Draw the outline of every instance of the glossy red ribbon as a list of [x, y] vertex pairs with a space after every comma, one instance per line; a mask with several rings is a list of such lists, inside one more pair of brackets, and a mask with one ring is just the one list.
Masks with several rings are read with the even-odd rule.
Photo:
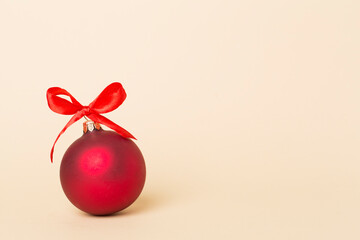
[[[120, 106], [126, 98], [126, 93], [121, 84], [116, 81], [105, 88], [95, 100], [91, 102], [88, 106], [84, 106], [79, 103], [69, 92], [64, 89], [57, 87], [48, 88], [46, 96], [49, 108], [53, 111], [60, 114], [67, 115], [74, 115], [65, 126], [59, 134], [56, 139], [52, 147], [50, 155], [51, 161], [53, 163], [53, 154], [55, 145], [61, 135], [65, 132], [67, 128], [80, 119], [84, 116], [86, 116], [90, 119], [101, 124], [103, 124], [112, 129], [122, 136], [126, 138], [131, 138], [136, 139], [133, 135], [118, 125], [100, 114], [110, 112], [114, 110]], [[59, 97], [59, 95], [64, 95], [70, 97], [71, 102], [63, 98]]]

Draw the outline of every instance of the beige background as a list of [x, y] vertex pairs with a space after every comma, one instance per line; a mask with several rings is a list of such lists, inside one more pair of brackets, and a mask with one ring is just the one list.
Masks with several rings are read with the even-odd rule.
[[[313, 0], [295, 1], [67, 1], [0, 1], [0, 57], [1, 103], [0, 239], [275, 239], [360, 239], [360, 94], [360, 15], [360, 1], [319, 1]], [[121, 81], [129, 96], [118, 110], [106, 115], [135, 135], [146, 160], [148, 176], [144, 192], [135, 204], [120, 214], [109, 217], [94, 217], [81, 213], [69, 203], [62, 191], [59, 179], [59, 167], [63, 153], [74, 140], [81, 136], [81, 122], [76, 123], [61, 138], [55, 150], [55, 164], [50, 163], [49, 152], [54, 139], [70, 117], [52, 113], [47, 107], [45, 93], [48, 87], [57, 86], [67, 89], [83, 104], [89, 104], [103, 88], [113, 81]]]

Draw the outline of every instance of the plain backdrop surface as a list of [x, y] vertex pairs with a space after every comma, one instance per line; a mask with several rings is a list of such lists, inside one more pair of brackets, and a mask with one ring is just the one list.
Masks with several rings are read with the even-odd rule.
[[[360, 1], [324, 1], [316, 0], [294, 1], [48, 1], [20, 1], [0, 0], [0, 124], [1, 128], [0, 149], [1, 155], [0, 182], [0, 239], [245, 239], [249, 240], [352, 239], [360, 239], [360, 90]], [[147, 166], [147, 181], [141, 197], [123, 213], [108, 217], [93, 217], [76, 210], [62, 192], [59, 177], [59, 168], [62, 156], [68, 146], [82, 134], [82, 120], [76, 123], [61, 137], [55, 149], [54, 164], [50, 163], [49, 152], [54, 140], [70, 117], [56, 114], [48, 109], [45, 96], [46, 89], [53, 86], [65, 88], [83, 104], [88, 104], [112, 81], [121, 81], [128, 95], [123, 105], [114, 112], [105, 115], [138, 138], [136, 142], [144, 154]]]

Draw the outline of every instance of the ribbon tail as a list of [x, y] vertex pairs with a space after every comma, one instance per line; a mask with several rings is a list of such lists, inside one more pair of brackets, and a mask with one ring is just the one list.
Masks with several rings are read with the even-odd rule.
[[69, 127], [74, 123], [79, 120], [79, 119], [83, 117], [84, 114], [81, 112], [77, 112], [69, 121], [61, 131], [57, 137], [52, 147], [50, 154], [51, 162], [53, 162], [53, 156], [54, 148], [56, 143], [60, 137], [66, 130]]
[[136, 138], [130, 133], [126, 130], [110, 120], [103, 116], [99, 114], [89, 114], [88, 117], [95, 122], [97, 122], [103, 124], [112, 129], [122, 136], [126, 138], [131, 138], [136, 140]]

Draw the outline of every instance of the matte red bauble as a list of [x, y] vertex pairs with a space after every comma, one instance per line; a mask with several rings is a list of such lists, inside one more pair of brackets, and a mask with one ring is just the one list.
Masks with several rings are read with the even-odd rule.
[[[73, 115], [65, 126], [58, 135], [54, 143], [50, 152], [50, 158], [53, 163], [53, 154], [55, 145], [60, 136], [74, 123], [83, 117], [87, 120], [84, 124], [84, 134], [70, 146], [64, 155], [61, 163], [60, 172], [61, 184], [64, 191], [69, 200], [78, 208], [88, 213], [96, 215], [108, 215], [124, 209], [131, 205], [139, 196], [144, 186], [146, 171], [143, 157], [139, 149], [131, 139], [136, 139], [133, 135], [126, 130], [102, 115], [112, 111], [119, 107], [126, 98], [126, 93], [120, 82], [114, 82], [109, 85], [88, 105], [81, 105], [67, 90], [57, 87], [52, 87], [47, 90], [46, 96], [49, 108], [56, 113], [66, 115]], [[99, 124], [103, 124], [115, 131], [103, 131]], [[66, 99], [60, 96], [67, 96], [70, 100]]]
[[88, 213], [95, 215], [108, 215], [124, 209], [131, 205], [139, 196], [144, 186], [146, 171], [143, 157], [139, 149], [131, 139], [125, 138], [113, 131], [108, 131], [102, 130], [99, 124], [89, 121], [84, 124], [84, 135], [70, 145], [64, 155], [61, 163], [60, 172], [61, 185], [68, 199], [78, 208]]

